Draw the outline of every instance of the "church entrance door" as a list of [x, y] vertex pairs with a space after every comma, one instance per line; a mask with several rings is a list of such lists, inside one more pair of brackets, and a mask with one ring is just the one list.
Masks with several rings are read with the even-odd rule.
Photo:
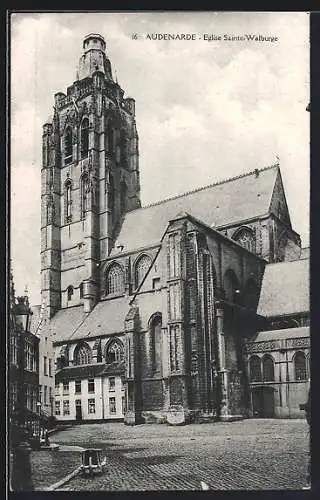
[[256, 387], [252, 389], [252, 402], [253, 418], [274, 418], [274, 388], [265, 386], [264, 387], [260, 387]]

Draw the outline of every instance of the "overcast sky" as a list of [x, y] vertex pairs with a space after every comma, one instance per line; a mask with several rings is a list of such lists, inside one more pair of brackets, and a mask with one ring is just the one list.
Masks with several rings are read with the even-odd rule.
[[[108, 57], [126, 95], [136, 98], [137, 125], [140, 141], [141, 203], [146, 204], [207, 184], [275, 163], [278, 154], [293, 227], [301, 236], [303, 246], [309, 245], [309, 117], [306, 108], [309, 101], [309, 16], [305, 13], [132, 13], [17, 13], [11, 17], [11, 190], [11, 255], [17, 294], [22, 294], [27, 283], [32, 304], [40, 304], [40, 187], [42, 124], [52, 115], [53, 95], [59, 91], [66, 92], [66, 88], [74, 82], [84, 36], [91, 32], [102, 34], [106, 41]], [[232, 41], [206, 41], [202, 38], [205, 33], [235, 36], [251, 33], [278, 37], [278, 42]], [[145, 38], [146, 33], [196, 33], [197, 41], [152, 41]], [[138, 33], [138, 40], [132, 40], [132, 33]]]

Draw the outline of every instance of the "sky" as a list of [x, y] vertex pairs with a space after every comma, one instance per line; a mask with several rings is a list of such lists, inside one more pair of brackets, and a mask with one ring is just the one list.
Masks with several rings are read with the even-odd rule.
[[[108, 12], [64, 13], [12, 13], [10, 65], [11, 87], [11, 168], [11, 256], [16, 294], [22, 294], [27, 284], [31, 304], [40, 304], [40, 193], [42, 126], [52, 115], [55, 92], [65, 91], [75, 80], [84, 37], [91, 32], [103, 35], [106, 41], [106, 52], [111, 62], [113, 71], [126, 96], [135, 97], [137, 127], [139, 136], [141, 192], [142, 204], [148, 204], [202, 186], [276, 163], [278, 156], [293, 228], [301, 235], [303, 247], [309, 245], [309, 114], [306, 110], [309, 99], [309, 15], [303, 12], [184, 12], [112, 13]], [[196, 34], [196, 40], [149, 40], [146, 34]], [[247, 34], [276, 37], [277, 41], [225, 40], [223, 36], [236, 37]], [[208, 34], [220, 35], [222, 40], [210, 41], [205, 39]]]

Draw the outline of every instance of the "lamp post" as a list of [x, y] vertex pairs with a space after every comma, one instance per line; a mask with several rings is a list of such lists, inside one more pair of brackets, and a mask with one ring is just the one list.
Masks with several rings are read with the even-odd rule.
[[31, 311], [29, 305], [28, 298], [26, 297], [18, 297], [16, 302], [11, 307], [12, 326], [13, 330], [12, 334], [17, 337], [18, 357], [17, 406], [17, 410], [15, 414], [15, 418], [11, 426], [11, 443], [13, 460], [12, 461], [12, 471], [11, 486], [13, 491], [29, 491], [34, 489], [32, 484], [30, 456], [31, 448], [28, 442], [28, 434], [25, 425], [25, 389], [24, 384], [25, 362], [25, 356], [24, 352], [25, 344], [25, 334], [29, 331]]

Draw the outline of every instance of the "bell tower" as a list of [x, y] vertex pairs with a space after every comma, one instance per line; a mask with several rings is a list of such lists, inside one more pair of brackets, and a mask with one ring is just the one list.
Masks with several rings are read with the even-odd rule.
[[41, 210], [41, 253], [42, 299], [49, 320], [58, 309], [84, 303], [84, 310], [88, 313], [99, 299], [100, 286], [99, 279], [99, 265], [111, 251], [124, 214], [129, 211], [140, 207], [140, 191], [138, 137], [135, 119], [135, 100], [129, 97], [125, 98], [123, 89], [113, 80], [111, 64], [106, 52], [105, 38], [98, 34], [89, 34], [83, 40], [83, 54], [80, 58], [76, 81], [68, 87], [66, 93], [59, 92], [54, 95], [54, 118], [43, 125], [43, 144]]

